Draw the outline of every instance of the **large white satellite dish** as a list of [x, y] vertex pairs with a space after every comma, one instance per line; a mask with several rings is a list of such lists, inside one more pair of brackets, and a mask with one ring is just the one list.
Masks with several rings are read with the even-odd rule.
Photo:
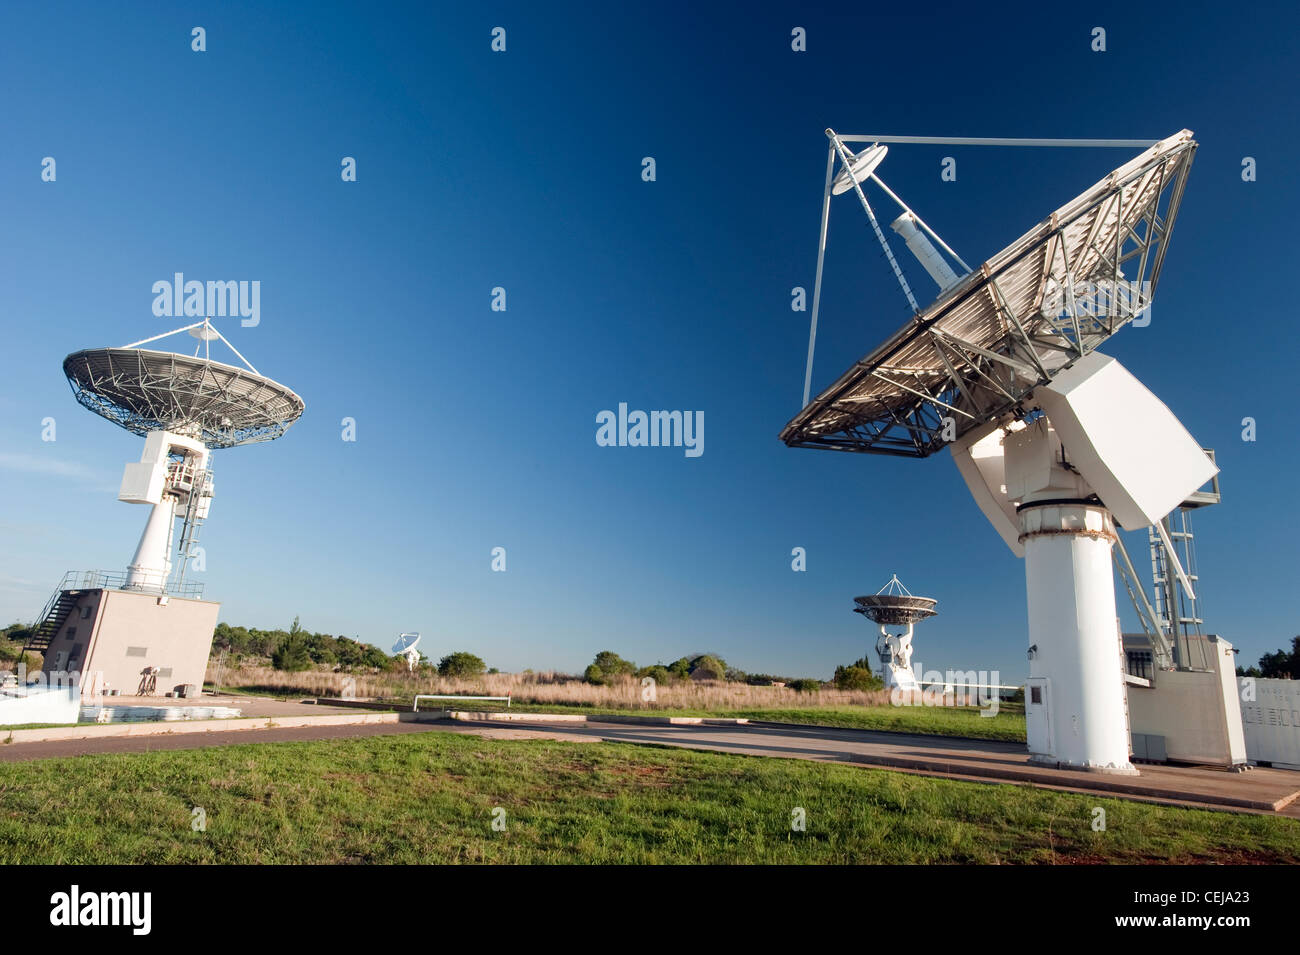
[[[1094, 349], [1150, 307], [1197, 144], [1186, 129], [1143, 150], [974, 270], [868, 169], [867, 153], [849, 153], [845, 142], [945, 142], [968, 145], [1017, 145], [1016, 141], [846, 136], [827, 130], [830, 141], [803, 408], [780, 433], [786, 445], [923, 458], [948, 448], [980, 509], [1025, 564], [1028, 597], [1030, 674], [1026, 703], [1028, 745], [1033, 761], [1076, 769], [1133, 774], [1111, 562], [1117, 524], [1129, 529], [1155, 525], [1218, 469], [1165, 406], [1115, 361]], [[914, 312], [904, 325], [813, 400], [808, 399], [831, 196], [853, 189]], [[880, 226], [864, 187], [868, 178], [903, 209], [893, 227], [941, 289], [933, 303], [920, 308]], [[1122, 146], [1128, 142], [1040, 140], [1019, 142], [1029, 146]], [[1160, 530], [1175, 571], [1190, 594], [1190, 583]], [[964, 270], [957, 274], [930, 239]]]
[[408, 670], [413, 670], [419, 663], [421, 655], [417, 647], [421, 637], [420, 632], [408, 632], [400, 634], [392, 649], [392, 654], [396, 656], [404, 656], [408, 663]]
[[[126, 588], [162, 593], [186, 593], [185, 572], [197, 552], [198, 531], [208, 515], [213, 495], [210, 451], [277, 439], [302, 415], [305, 403], [291, 389], [258, 373], [242, 354], [206, 319], [118, 348], [91, 348], [66, 356], [62, 368], [79, 404], [146, 440], [141, 462], [127, 464], [119, 494], [120, 501], [151, 505], [150, 515], [128, 570]], [[186, 332], [200, 340], [193, 355], [147, 349], [140, 346]], [[211, 342], [222, 341], [244, 367], [212, 360]], [[179, 516], [183, 522], [178, 544], [173, 525]], [[173, 556], [179, 559], [173, 575]]]

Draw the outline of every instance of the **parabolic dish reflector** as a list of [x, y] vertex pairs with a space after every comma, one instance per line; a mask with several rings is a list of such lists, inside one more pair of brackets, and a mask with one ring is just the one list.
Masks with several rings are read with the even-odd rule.
[[971, 429], [1008, 415], [1037, 387], [1052, 380], [1057, 371], [1091, 351], [1150, 306], [1197, 143], [1185, 129], [1151, 147], [1064, 206], [942, 294], [808, 404], [780, 433], [786, 445], [918, 457], [934, 454]]
[[937, 603], [937, 599], [894, 594], [881, 593], [873, 595], [856, 597], [855, 602], [858, 606], [853, 609], [880, 624], [893, 625], [903, 625], [918, 622], [937, 613], [934, 608]]
[[882, 162], [888, 151], [888, 146], [881, 144], [875, 144], [854, 155], [848, 168], [842, 169], [832, 185], [832, 194], [839, 195], [847, 192], [856, 185], [864, 182]]
[[63, 367], [78, 403], [141, 437], [153, 431], [166, 430], [195, 435], [211, 449], [224, 448], [279, 438], [304, 411], [304, 401], [289, 388], [251, 371], [215, 361], [168, 352], [129, 348], [100, 348], [75, 352], [64, 359]]
[[420, 641], [421, 634], [417, 632], [413, 633], [405, 633], [401, 634], [395, 643], [391, 652], [394, 654], [403, 654], [414, 648]]

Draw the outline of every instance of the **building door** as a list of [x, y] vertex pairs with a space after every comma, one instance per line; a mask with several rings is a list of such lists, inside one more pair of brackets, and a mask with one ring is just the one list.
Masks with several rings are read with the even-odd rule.
[[1040, 677], [1027, 679], [1025, 693], [1025, 707], [1028, 750], [1032, 754], [1052, 755], [1053, 743], [1050, 715], [1050, 679]]

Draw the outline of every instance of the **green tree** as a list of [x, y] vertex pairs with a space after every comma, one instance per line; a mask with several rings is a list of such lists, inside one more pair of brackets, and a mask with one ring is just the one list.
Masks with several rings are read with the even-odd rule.
[[709, 654], [704, 654], [694, 658], [691, 662], [690, 676], [694, 679], [721, 680], [725, 678], [727, 667], [724, 661], [715, 655]]
[[689, 678], [691, 667], [691, 660], [687, 657], [682, 657], [668, 665], [667, 669], [676, 677], [681, 679], [685, 679]]
[[1300, 679], [1300, 636], [1293, 637], [1291, 653], [1281, 649], [1273, 653], [1265, 654], [1260, 658], [1259, 667], [1263, 678], [1288, 679]]
[[311, 668], [311, 659], [307, 649], [306, 642], [301, 633], [286, 633], [271, 654], [271, 661], [274, 668], [288, 672], [302, 671]]
[[438, 663], [438, 672], [441, 676], [453, 678], [467, 679], [482, 676], [486, 670], [486, 664], [481, 658], [469, 652], [461, 651], [444, 656]]
[[596, 654], [593, 665], [598, 668], [605, 677], [624, 675], [632, 675], [637, 669], [634, 663], [623, 658], [613, 651], [604, 650]]
[[666, 685], [670, 683], [673, 676], [668, 669], [661, 664], [658, 664], [641, 668], [636, 674], [637, 678], [651, 677], [658, 685]]
[[606, 682], [603, 670], [593, 662], [585, 669], [583, 678], [585, 682], [594, 685], [602, 685]]

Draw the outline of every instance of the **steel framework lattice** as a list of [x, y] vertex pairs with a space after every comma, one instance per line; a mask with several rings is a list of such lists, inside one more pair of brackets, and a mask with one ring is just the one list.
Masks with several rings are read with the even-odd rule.
[[932, 455], [972, 428], [1020, 410], [1021, 401], [1072, 361], [1086, 354], [1150, 307], [1196, 146], [1189, 130], [1157, 143], [1115, 171], [949, 289], [810, 403], [782, 430], [781, 439], [789, 446], [919, 457]]
[[63, 361], [63, 368], [78, 403], [141, 437], [159, 429], [192, 434], [214, 450], [278, 438], [304, 411], [304, 402], [290, 389], [249, 370], [206, 359], [174, 353], [130, 348], [101, 348], [74, 352]]

